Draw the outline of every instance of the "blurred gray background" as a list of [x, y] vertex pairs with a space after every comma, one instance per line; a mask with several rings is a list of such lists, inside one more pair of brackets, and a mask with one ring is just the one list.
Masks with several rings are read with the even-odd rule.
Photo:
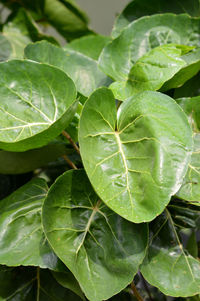
[[110, 34], [116, 15], [120, 13], [125, 6], [131, 1], [129, 0], [76, 0], [76, 2], [82, 9], [86, 11], [90, 19], [91, 23], [91, 28], [101, 34], [108, 35]]

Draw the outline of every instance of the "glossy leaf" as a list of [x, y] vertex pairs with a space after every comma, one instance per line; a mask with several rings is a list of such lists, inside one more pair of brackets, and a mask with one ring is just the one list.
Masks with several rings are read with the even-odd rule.
[[23, 58], [24, 48], [31, 42], [33, 42], [44, 39], [55, 44], [59, 44], [58, 43], [55, 38], [49, 36], [42, 33], [40, 29], [34, 21], [29, 13], [23, 9], [21, 9], [16, 13], [18, 14], [14, 14], [12, 18], [9, 18], [9, 20], [3, 27], [3, 34], [12, 46], [12, 53], [10, 57], [13, 58]]
[[83, 12], [75, 5], [74, 1], [66, 0], [45, 0], [44, 11], [44, 15], [45, 17], [48, 21], [50, 23], [56, 28], [58, 32], [64, 36], [67, 40], [71, 40], [87, 34], [90, 34], [92, 32], [88, 29], [87, 22], [87, 18]]
[[65, 50], [71, 49], [75, 51], [77, 51], [95, 60], [98, 60], [100, 54], [103, 49], [107, 43], [111, 40], [110, 37], [98, 35], [87, 35], [89, 36], [85, 36], [78, 39], [73, 40], [72, 42], [67, 44], [64, 48]]
[[20, 188], [5, 199], [0, 202], [0, 264], [4, 264], [8, 266], [30, 265], [39, 266], [43, 268], [48, 268], [59, 271], [65, 270], [63, 266], [49, 246], [44, 235], [41, 223], [41, 210], [48, 188], [46, 182], [42, 179], [35, 179]]
[[136, 61], [150, 50], [160, 45], [173, 43], [183, 45], [196, 46], [200, 45], [200, 18], [192, 18], [185, 14], [179, 15], [169, 14], [157, 15], [149, 16], [141, 18], [133, 22], [122, 31], [121, 35], [106, 46], [102, 52], [100, 58], [100, 67], [107, 75], [116, 80], [122, 80], [127, 79], [127, 76], [131, 68]]
[[23, 152], [16, 152], [0, 151], [0, 174], [21, 174], [26, 173], [45, 166], [50, 162], [54, 161], [58, 158], [70, 152], [71, 151], [65, 147], [64, 143], [52, 143], [40, 148]]
[[119, 82], [115, 82], [111, 84], [110, 88], [113, 92], [115, 96], [118, 100], [124, 100], [140, 92], [147, 90], [157, 90], [161, 88], [163, 84], [173, 77], [180, 70], [187, 64], [181, 57], [182, 53], [182, 49], [178, 45], [170, 44], [168, 45], [163, 45], [155, 48], [142, 57], [134, 64], [129, 73], [127, 81]]
[[128, 285], [132, 280], [145, 254], [148, 236], [147, 225], [136, 225], [125, 220], [113, 212], [101, 202], [93, 190], [84, 170], [72, 170], [67, 172], [59, 178], [51, 188], [43, 206], [43, 226], [49, 242], [58, 256], [72, 272], [78, 281], [83, 291], [89, 300], [96, 301], [107, 299], [120, 291]]
[[166, 91], [170, 89], [180, 87], [186, 82], [198, 73], [200, 69], [200, 50], [198, 47], [196, 50], [182, 56], [181, 59], [185, 61], [186, 62], [186, 66], [181, 69], [174, 77], [164, 84], [164, 85], [161, 89], [161, 91]]
[[187, 173], [180, 190], [177, 194], [178, 197], [187, 201], [195, 205], [200, 206], [200, 97], [195, 97], [193, 98], [189, 98], [177, 99], [178, 104], [180, 105], [188, 116], [191, 125], [193, 129], [193, 133], [194, 147], [189, 166]]
[[190, 255], [184, 249], [169, 211], [165, 211], [167, 212], [154, 221], [151, 228], [152, 230], [152, 237], [149, 249], [145, 260], [141, 267], [141, 271], [146, 280], [152, 285], [158, 287], [160, 291], [167, 295], [178, 297], [185, 297], [194, 295], [200, 292], [200, 262]]
[[77, 103], [75, 102], [76, 94], [75, 86], [70, 78], [63, 72], [55, 68], [50, 66], [29, 61], [24, 61], [14, 60], [0, 64], [0, 70], [1, 75], [0, 82], [0, 116], [1, 120], [0, 137], [0, 147], [5, 150], [14, 151], [23, 151], [42, 146], [46, 144], [62, 132], [62, 131], [72, 119], [74, 115]]
[[35, 269], [31, 268], [12, 268], [8, 269], [5, 268], [0, 271], [0, 278], [1, 282], [0, 291], [0, 300], [5, 301], [7, 300], [12, 301], [18, 301], [16, 300], [25, 301], [61, 301], [65, 300], [70, 301], [81, 301], [81, 298], [76, 295], [72, 292], [59, 285], [48, 270]]
[[128, 220], [139, 223], [140, 222], [150, 221], [163, 211], [169, 201], [171, 196], [179, 189], [183, 179], [187, 170], [192, 144], [192, 134], [186, 116], [177, 104], [169, 97], [163, 94], [156, 92], [145, 92], [130, 98], [120, 106], [118, 113], [116, 111], [115, 100], [110, 90], [103, 88], [94, 92], [85, 104], [81, 115], [79, 137], [81, 155], [85, 169], [92, 184], [99, 197], [113, 210]]
[[39, 43], [34, 44], [30, 44], [25, 50], [25, 54], [26, 58], [55, 66], [64, 71], [67, 75], [71, 77], [75, 84], [78, 91], [85, 96], [89, 96], [95, 89], [107, 83], [107, 78], [98, 68], [97, 62], [86, 56], [80, 53], [73, 50], [64, 50], [44, 41]]
[[146, 15], [160, 14], [165, 13], [169, 13], [169, 12], [177, 14], [186, 13], [190, 15], [195, 17], [200, 16], [200, 5], [198, 0], [189, 0], [191, 1], [185, 0], [180, 1], [168, 0], [169, 1], [163, 0], [134, 0], [126, 6], [122, 13], [118, 16], [115, 22], [112, 34], [113, 37], [117, 37], [120, 33], [128, 24], [136, 19]]
[[58, 283], [64, 287], [71, 290], [72, 291], [77, 295], [83, 300], [86, 300], [84, 296], [83, 292], [82, 292], [79, 284], [73, 275], [67, 268], [65, 272], [52, 272], [52, 274]]

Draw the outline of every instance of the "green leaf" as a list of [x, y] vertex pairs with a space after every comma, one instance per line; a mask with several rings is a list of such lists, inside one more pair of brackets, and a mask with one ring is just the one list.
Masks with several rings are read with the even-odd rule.
[[89, 96], [94, 90], [100, 86], [107, 84], [107, 76], [101, 72], [98, 68], [97, 62], [90, 58], [80, 53], [73, 50], [64, 50], [44, 41], [35, 44], [31, 44], [27, 46], [25, 50], [25, 54], [26, 58], [55, 66], [64, 71], [67, 75], [71, 77], [75, 84], [78, 91], [85, 96]]
[[64, 0], [45, 0], [44, 11], [44, 15], [48, 22], [52, 24], [57, 30], [60, 34], [64, 36], [67, 40], [71, 40], [87, 34], [91, 33], [87, 26], [87, 18], [83, 12], [74, 4], [74, 1]]
[[35, 179], [20, 188], [5, 199], [0, 202], [0, 258], [0, 264], [4, 264], [8, 266], [30, 265], [39, 266], [43, 268], [49, 268], [55, 270], [65, 270], [62, 264], [58, 259], [49, 246], [44, 235], [41, 222], [41, 211], [45, 196], [46, 196], [48, 189], [46, 182], [42, 179]]
[[51, 143], [44, 147], [24, 152], [16, 152], [0, 151], [0, 173], [3, 174], [21, 174], [29, 172], [35, 170], [35, 169], [44, 167], [48, 163], [54, 161], [59, 157], [63, 156], [63, 155], [68, 153], [69, 150], [65, 147], [67, 146], [62, 143]]
[[0, 300], [5, 301], [7, 300], [12, 301], [18, 301], [16, 300], [25, 301], [61, 301], [65, 300], [70, 301], [80, 301], [82, 299], [69, 290], [65, 289], [63, 286], [59, 285], [48, 270], [35, 269], [31, 268], [3, 268], [0, 272], [0, 279], [1, 283], [0, 292]]
[[52, 272], [52, 274], [58, 283], [64, 287], [71, 290], [72, 291], [77, 295], [81, 297], [82, 300], [86, 300], [85, 299], [83, 292], [82, 292], [79, 284], [73, 275], [69, 270], [65, 270], [67, 271], [60, 273], [62, 272]]
[[176, 100], [181, 107], [187, 115], [190, 123], [193, 129], [193, 134], [194, 148], [192, 153], [191, 160], [186, 176], [180, 189], [176, 195], [180, 198], [189, 202], [195, 205], [200, 206], [200, 97], [194, 97], [192, 98], [184, 98]]
[[128, 24], [136, 19], [146, 15], [160, 14], [165, 13], [169, 13], [169, 12], [177, 14], [186, 13], [190, 15], [195, 17], [200, 16], [200, 5], [198, 0], [189, 0], [191, 1], [185, 0], [177, 1], [171, 0], [165, 1], [167, 0], [134, 0], [126, 6], [122, 13], [116, 19], [112, 33], [112, 37], [116, 38], [120, 33]]
[[10, 58], [12, 51], [12, 47], [9, 41], [6, 37], [1, 34], [0, 35], [0, 61], [4, 61]]
[[145, 92], [130, 98], [120, 106], [118, 114], [116, 110], [115, 101], [111, 91], [105, 87], [94, 92], [86, 103], [83, 109], [80, 121], [79, 139], [81, 155], [85, 169], [92, 184], [99, 197], [113, 210], [125, 218], [133, 222], [141, 222], [150, 221], [163, 211], [169, 201], [171, 196], [176, 193], [180, 186], [187, 170], [192, 144], [192, 133], [186, 116], [177, 104], [169, 97], [163, 94], [156, 92]]
[[99, 59], [101, 69], [109, 76], [114, 79], [119, 81], [125, 79], [134, 63], [141, 57], [149, 51], [154, 48], [164, 44], [176, 44], [194, 46], [200, 46], [200, 18], [192, 18], [185, 14], [180, 15], [168, 14], [159, 15], [147, 16], [130, 23], [129, 26], [124, 29], [119, 37], [115, 39], [106, 46], [102, 52]]
[[78, 105], [77, 110], [72, 120], [66, 129], [67, 133], [71, 136], [72, 140], [77, 143], [78, 141], [78, 128], [80, 117], [82, 110], [83, 106], [79, 101]]
[[181, 87], [184, 83], [190, 79], [198, 73], [200, 69], [200, 48], [198, 48], [193, 51], [181, 57], [182, 60], [186, 62], [186, 66], [183, 67], [174, 77], [164, 84], [162, 88], [161, 87], [161, 91], [166, 91], [173, 88]]
[[157, 218], [151, 227], [152, 231], [152, 237], [146, 258], [141, 267], [141, 271], [146, 280], [152, 285], [157, 287], [164, 294], [176, 297], [185, 297], [194, 295], [200, 293], [200, 263], [190, 255], [184, 249], [179, 237], [173, 220], [168, 210], [166, 213]]
[[27, 61], [14, 60], [0, 64], [0, 71], [1, 75], [0, 82], [0, 117], [1, 121], [0, 136], [0, 147], [5, 150], [12, 151], [23, 151], [34, 148], [37, 148], [46, 144], [61, 133], [74, 116], [77, 104], [75, 100], [76, 96], [76, 92], [75, 87], [71, 79], [63, 72], [53, 67], [35, 62]]
[[147, 225], [136, 225], [125, 220], [113, 212], [101, 202], [93, 190], [83, 170], [72, 170], [67, 172], [59, 178], [51, 188], [43, 206], [43, 226], [49, 242], [58, 256], [72, 272], [78, 281], [83, 291], [89, 300], [98, 301], [107, 299], [120, 291], [128, 285], [132, 280], [138, 269], [139, 265], [142, 261], [145, 253], [148, 237]]
[[68, 50], [69, 49], [73, 49], [71, 50], [77, 51], [95, 60], [98, 60], [99, 57], [101, 52], [107, 43], [111, 40], [110, 37], [98, 35], [88, 35], [90, 36], [86, 36], [79, 38], [81, 39], [76, 39], [70, 43], [66, 44], [66, 46], [64, 46], [64, 49]]
[[194, 97], [200, 95], [200, 88], [199, 84], [200, 78], [200, 73], [198, 73], [198, 74], [189, 80], [182, 86], [180, 88], [176, 88], [174, 91], [174, 98], [189, 97]]
[[111, 84], [110, 88], [113, 92], [115, 96], [119, 100], [125, 100], [133, 95], [146, 90], [157, 90], [161, 88], [165, 82], [172, 78], [180, 70], [186, 65], [186, 62], [181, 58], [182, 50], [179, 45], [169, 44], [157, 47], [146, 54], [142, 57], [135, 63], [131, 69], [126, 82], [115, 82]]
[[187, 247], [186, 245], [187, 250], [190, 254], [192, 257], [193, 255], [193, 257], [198, 259], [198, 248], [196, 236], [195, 230], [194, 232], [193, 230], [189, 236], [187, 243]]
[[23, 9], [21, 9], [15, 14], [14, 14], [12, 18], [9, 18], [9, 20], [3, 27], [3, 34], [7, 39], [11, 45], [12, 47], [12, 53], [11, 58], [23, 58], [24, 50], [25, 47], [31, 42], [36, 42], [36, 41], [44, 39], [55, 44], [59, 44], [58, 43], [54, 38], [44, 34], [41, 31], [28, 12]]

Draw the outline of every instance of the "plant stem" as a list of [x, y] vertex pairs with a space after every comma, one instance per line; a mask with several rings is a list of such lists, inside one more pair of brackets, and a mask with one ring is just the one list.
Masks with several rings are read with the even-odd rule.
[[63, 131], [62, 134], [70, 143], [79, 155], [80, 155], [80, 151], [78, 146], [76, 144], [72, 139], [70, 135], [65, 131]]
[[37, 279], [37, 299], [35, 300], [39, 301], [40, 299], [40, 269], [41, 268], [37, 267], [37, 277], [36, 275]]
[[141, 279], [145, 289], [148, 295], [150, 301], [153, 301], [153, 299], [152, 299], [150, 291], [148, 286], [142, 274], [139, 272], [139, 275]]
[[69, 159], [67, 155], [64, 155], [62, 156], [64, 159], [72, 169], [78, 169], [74, 163]]
[[144, 301], [142, 297], [140, 295], [133, 281], [132, 280], [131, 287], [132, 291], [138, 301]]

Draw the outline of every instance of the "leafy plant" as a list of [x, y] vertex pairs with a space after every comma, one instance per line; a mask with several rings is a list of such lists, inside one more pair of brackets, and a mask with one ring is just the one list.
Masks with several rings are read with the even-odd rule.
[[[200, 94], [199, 87], [200, 65], [200, 32], [199, 1], [192, 1], [138, 0], [132, 1], [117, 18], [110, 38], [99, 35], [89, 28], [87, 16], [76, 5], [73, 0], [2, 1], [3, 8], [7, 7], [10, 13], [7, 19], [1, 22], [0, 46], [0, 171], [1, 193], [0, 210], [0, 300], [41, 301], [88, 300], [95, 301], [162, 300], [199, 300], [200, 294], [200, 147]], [[52, 25], [67, 42], [61, 45], [55, 36], [48, 35], [45, 29]]]

